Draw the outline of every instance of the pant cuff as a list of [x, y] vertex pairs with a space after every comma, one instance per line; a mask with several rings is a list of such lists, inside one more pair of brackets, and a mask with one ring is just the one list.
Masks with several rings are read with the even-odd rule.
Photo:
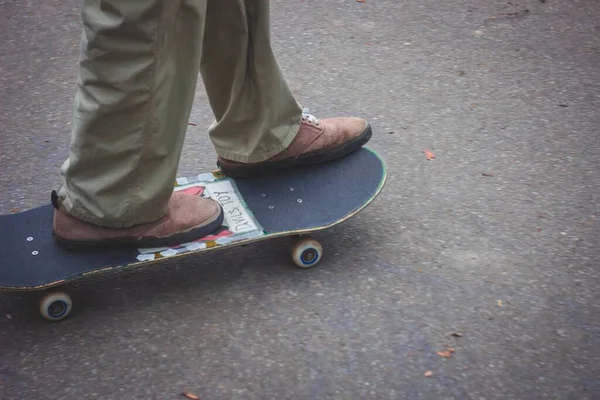
[[63, 208], [67, 213], [76, 219], [90, 224], [106, 228], [119, 229], [131, 227], [142, 224], [152, 223], [160, 220], [162, 216], [147, 218], [143, 220], [122, 219], [118, 220], [110, 220], [98, 218], [88, 213], [83, 212], [75, 206], [68, 196], [64, 185], [58, 193], [59, 198], [58, 200], [59, 206]]
[[300, 128], [301, 120], [295, 124], [290, 126], [286, 132], [283, 140], [280, 145], [267, 151], [248, 155], [243, 154], [222, 149], [215, 146], [216, 154], [222, 158], [232, 161], [243, 163], [255, 163], [264, 161], [280, 153], [289, 146], [296, 136]]

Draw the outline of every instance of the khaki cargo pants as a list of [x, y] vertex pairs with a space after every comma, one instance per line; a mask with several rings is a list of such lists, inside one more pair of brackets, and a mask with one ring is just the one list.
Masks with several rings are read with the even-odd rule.
[[[117, 228], [155, 221], [163, 216], [173, 189], [199, 72], [202, 76], [216, 121], [209, 128], [210, 137], [218, 155], [238, 162], [256, 162], [265, 160], [286, 148], [298, 132], [302, 110], [292, 95], [277, 64], [270, 45], [269, 0], [84, 0], [82, 12], [84, 30], [81, 43], [80, 70], [74, 104], [70, 156], [61, 169], [65, 182], [59, 194], [59, 202], [75, 217], [102, 226]], [[206, 149], [206, 156], [217, 159], [212, 149]]]

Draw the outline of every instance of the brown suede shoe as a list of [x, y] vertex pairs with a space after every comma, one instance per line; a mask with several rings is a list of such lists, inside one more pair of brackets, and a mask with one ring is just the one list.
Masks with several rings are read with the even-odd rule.
[[71, 250], [96, 250], [102, 248], [113, 248], [166, 247], [186, 243], [214, 233], [221, 226], [223, 219], [223, 212], [220, 204], [211, 199], [205, 199], [197, 196], [175, 192], [170, 199], [165, 216], [156, 222], [118, 229], [102, 227], [78, 220], [58, 206], [55, 193], [53, 193], [53, 203], [55, 207], [53, 233], [59, 244]]
[[318, 120], [310, 114], [303, 114], [302, 120], [298, 133], [292, 142], [284, 151], [265, 161], [257, 163], [242, 163], [229, 160], [218, 157], [217, 164], [225, 175], [232, 177], [244, 177], [266, 173], [281, 169], [303, 165], [320, 163], [340, 158], [358, 149], [368, 142], [372, 134], [371, 128], [366, 120], [358, 118], [334, 118]]

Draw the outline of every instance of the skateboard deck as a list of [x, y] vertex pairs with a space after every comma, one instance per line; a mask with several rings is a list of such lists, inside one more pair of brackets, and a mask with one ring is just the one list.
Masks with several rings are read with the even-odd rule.
[[[387, 170], [384, 162], [378, 154], [369, 148], [365, 147], [341, 159], [325, 163], [294, 168], [256, 177], [235, 179], [223, 176], [217, 171], [177, 179], [174, 190], [183, 190], [196, 195], [215, 199], [223, 206], [225, 218], [222, 227], [214, 234], [196, 241], [166, 248], [144, 248], [77, 252], [66, 250], [57, 245], [52, 235], [53, 206], [49, 204], [19, 213], [0, 216], [0, 290], [11, 291], [47, 289], [74, 280], [97, 274], [143, 266], [184, 256], [209, 251], [224, 250], [230, 247], [283, 236], [301, 235], [327, 228], [342, 222], [356, 214], [374, 200], [384, 186]], [[293, 259], [298, 266], [309, 267], [320, 261], [322, 247], [305, 241], [298, 251], [305, 250], [305, 260], [300, 253]]]

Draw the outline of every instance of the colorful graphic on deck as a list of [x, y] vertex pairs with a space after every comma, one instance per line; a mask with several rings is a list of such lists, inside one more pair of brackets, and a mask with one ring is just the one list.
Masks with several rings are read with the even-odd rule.
[[220, 203], [224, 212], [224, 221], [222, 227], [211, 235], [192, 242], [170, 247], [154, 248], [138, 248], [137, 261], [149, 261], [161, 258], [221, 245], [263, 236], [265, 233], [245, 204], [233, 181], [228, 178], [217, 179], [213, 174], [203, 174], [193, 177], [178, 178], [174, 191], [181, 191], [205, 198], [211, 198]]

